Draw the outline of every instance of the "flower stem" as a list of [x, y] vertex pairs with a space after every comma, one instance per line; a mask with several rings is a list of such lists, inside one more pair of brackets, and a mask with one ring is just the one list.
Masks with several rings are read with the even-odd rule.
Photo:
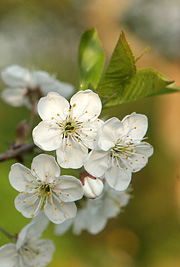
[[0, 231], [2, 231], [9, 239], [13, 239], [15, 237], [9, 233], [1, 227], [0, 226]]

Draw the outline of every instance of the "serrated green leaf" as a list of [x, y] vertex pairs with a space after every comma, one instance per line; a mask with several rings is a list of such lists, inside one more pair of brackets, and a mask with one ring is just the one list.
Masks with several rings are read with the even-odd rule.
[[124, 87], [129, 80], [135, 75], [136, 71], [135, 60], [129, 45], [126, 40], [125, 36], [123, 32], [121, 32], [120, 37], [116, 46], [113, 53], [108, 66], [103, 77], [101, 79], [96, 90], [100, 96], [105, 97], [110, 97], [119, 95], [119, 92], [122, 92], [124, 89]]
[[102, 48], [97, 32], [95, 28], [92, 29], [87, 31], [83, 34], [83, 35], [80, 42], [79, 51], [78, 65], [79, 69], [78, 70], [79, 74], [78, 81], [78, 86], [79, 90], [84, 90], [88, 89], [89, 84], [91, 84], [96, 88], [99, 81], [101, 77], [104, 66], [105, 58], [105, 54]]
[[119, 95], [113, 98], [109, 99], [104, 106], [105, 107], [110, 107], [132, 102], [145, 97], [160, 94], [158, 93], [162, 90], [167, 91], [167, 86], [173, 82], [169, 80], [164, 76], [156, 71], [152, 69], [141, 69], [136, 72], [136, 75], [133, 76], [125, 86], [123, 89], [119, 91]]

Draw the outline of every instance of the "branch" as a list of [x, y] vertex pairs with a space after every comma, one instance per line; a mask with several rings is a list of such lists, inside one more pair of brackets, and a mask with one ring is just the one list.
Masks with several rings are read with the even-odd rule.
[[9, 159], [15, 158], [21, 155], [23, 153], [30, 152], [37, 146], [33, 143], [29, 144], [26, 144], [22, 146], [12, 149], [11, 149], [4, 153], [0, 154], [0, 162], [2, 162]]

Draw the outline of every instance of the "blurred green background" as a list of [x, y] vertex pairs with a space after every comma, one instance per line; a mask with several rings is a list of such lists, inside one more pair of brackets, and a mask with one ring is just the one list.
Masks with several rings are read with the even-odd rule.
[[[148, 132], [149, 142], [154, 146], [155, 152], [146, 168], [133, 175], [132, 185], [133, 189], [132, 198], [129, 204], [117, 218], [109, 221], [107, 227], [99, 234], [95, 236], [91, 235], [86, 232], [79, 236], [74, 236], [70, 231], [60, 238], [53, 235], [53, 224], [49, 227], [44, 236], [53, 239], [57, 247], [50, 267], [67, 266], [78, 267], [104, 266], [123, 267], [180, 267], [180, 162], [180, 143], [179, 139], [180, 131], [180, 107], [179, 103], [180, 99], [178, 94], [159, 97], [144, 99], [121, 107], [104, 110], [101, 115], [108, 117], [116, 116], [121, 119], [134, 111], [148, 115], [149, 121], [149, 128]], [[72, 83], [76, 86], [77, 80], [77, 57], [79, 40], [83, 32], [88, 28], [97, 27], [105, 52], [109, 58], [117, 41], [120, 31], [124, 30], [136, 57], [150, 44], [132, 33], [123, 22], [124, 13], [128, 14], [128, 8], [133, 5], [131, 1], [114, 0], [60, 0], [33, 0], [29, 1], [21, 0], [0, 0], [0, 72], [5, 67], [13, 64], [17, 64], [31, 69], [41, 69], [56, 75], [60, 80]], [[16, 161], [10, 160], [0, 164], [1, 194], [1, 209], [0, 225], [12, 234], [19, 232], [29, 221], [14, 209], [14, 199], [18, 193], [9, 185], [8, 176], [11, 165]], [[1, 127], [0, 136], [1, 140], [0, 147], [0, 153], [4, 152], [14, 140], [16, 126], [22, 120], [30, 118], [30, 112], [25, 108], [13, 108], [0, 101], [0, 123]], [[167, 59], [156, 50], [156, 46], [152, 44], [151, 51], [138, 62], [138, 67], [154, 67], [174, 81], [180, 84], [179, 74], [180, 66], [179, 61]], [[26, 155], [24, 165], [30, 167], [33, 155]], [[8, 243], [8, 239], [1, 233], [0, 245]], [[5, 87], [1, 81], [1, 90]], [[36, 123], [40, 120], [37, 116]]]

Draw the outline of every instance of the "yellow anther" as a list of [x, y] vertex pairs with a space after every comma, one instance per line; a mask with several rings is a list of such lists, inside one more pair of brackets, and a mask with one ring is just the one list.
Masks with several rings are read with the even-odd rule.
[[135, 169], [132, 170], [135, 171]]
[[62, 194], [62, 192], [58, 193], [61, 194]]
[[79, 131], [82, 132], [82, 130]]
[[96, 139], [93, 140], [96, 141]]
[[27, 187], [29, 187], [28, 183], [26, 186]]
[[60, 116], [60, 114], [57, 114], [57, 116]]
[[44, 210], [44, 207], [42, 207], [41, 210]]
[[47, 192], [48, 195], [52, 194], [50, 193], [52, 192]]
[[22, 194], [23, 194], [23, 192], [19, 192]]
[[97, 116], [97, 114], [94, 115]]
[[143, 143], [146, 145], [147, 145], [147, 143]]
[[68, 110], [71, 111], [71, 109]]
[[73, 104], [73, 107], [76, 107], [76, 104]]
[[52, 125], [49, 126], [52, 127]]
[[31, 214], [31, 217], [34, 217], [34, 214]]
[[48, 176], [49, 175], [45, 175], [46, 179]]
[[51, 205], [54, 203], [50, 202], [50, 206]]
[[42, 191], [38, 190], [38, 194], [39, 193]]
[[70, 143], [69, 146], [72, 146]]
[[77, 141], [80, 142], [80, 140]]
[[130, 158], [128, 157], [127, 155], [126, 159]]
[[30, 193], [26, 192], [27, 195]]
[[128, 170], [127, 166], [126, 169], [127, 170]]
[[116, 166], [119, 167], [119, 165]]
[[72, 120], [72, 117], [70, 117], [70, 120]]
[[129, 135], [126, 137], [129, 138]]
[[43, 205], [44, 204], [40, 204], [41, 208]]
[[30, 174], [30, 172], [27, 172], [27, 174]]
[[88, 135], [85, 136], [88, 137]]
[[34, 206], [33, 202], [31, 205], [32, 206]]
[[57, 210], [56, 206], [54, 209], [55, 210]]
[[44, 184], [42, 183], [44, 182], [40, 182], [40, 185]]
[[66, 195], [69, 196], [69, 194]]
[[130, 163], [133, 164], [133, 162]]
[[138, 162], [138, 159], [135, 160]]
[[83, 128], [83, 126], [80, 127]]
[[87, 120], [90, 121], [90, 119]]
[[67, 142], [66, 145], [67, 146], [68, 146]]
[[143, 156], [142, 158], [144, 159], [146, 157]]
[[33, 180], [29, 181], [32, 183], [33, 183]]
[[131, 154], [132, 158], [134, 155], [135, 154]]
[[136, 147], [136, 145], [133, 146]]
[[100, 122], [99, 118], [97, 121]]
[[85, 111], [85, 113], [88, 113], [88, 111]]
[[35, 169], [32, 170], [35, 171]]
[[137, 127], [134, 127], [134, 129], [137, 129]]
[[57, 179], [60, 181], [61, 179], [62, 178]]
[[25, 199], [23, 202], [24, 203], [26, 203]]
[[54, 118], [55, 117], [51, 117], [52, 121]]
[[92, 131], [92, 129], [89, 130]]
[[76, 117], [73, 118], [76, 119]]

